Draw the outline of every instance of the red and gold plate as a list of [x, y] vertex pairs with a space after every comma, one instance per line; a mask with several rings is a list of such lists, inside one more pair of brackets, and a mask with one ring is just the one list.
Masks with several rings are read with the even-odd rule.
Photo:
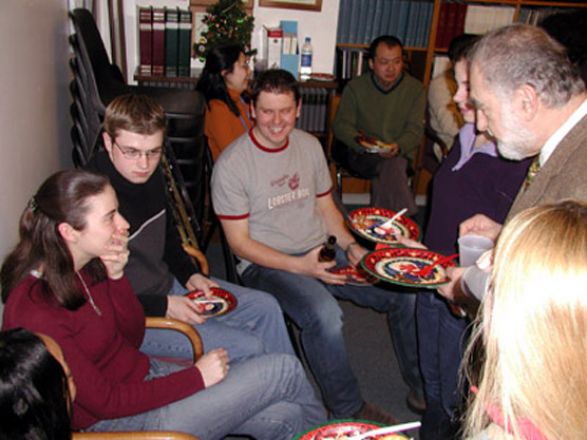
[[337, 267], [331, 270], [332, 273], [346, 276], [346, 284], [358, 286], [369, 286], [375, 283], [379, 282], [379, 279], [371, 275], [365, 271], [362, 267], [358, 267], [350, 265], [342, 267]]
[[[312, 429], [296, 436], [291, 440], [345, 440], [351, 437], [382, 427], [383, 425], [372, 422], [356, 420], [336, 420]], [[408, 438], [401, 434], [383, 434], [365, 438], [368, 440], [405, 440]]]
[[446, 260], [445, 256], [429, 250], [409, 248], [383, 248], [365, 255], [361, 262], [362, 267], [370, 274], [384, 281], [399, 285], [426, 288], [435, 288], [440, 285], [446, 284], [449, 280], [447, 276], [446, 269], [451, 266], [455, 266], [455, 263], [451, 261], [443, 261], [432, 268], [429, 273], [423, 276], [418, 273], [419, 271], [441, 259]]
[[369, 207], [352, 210], [349, 214], [348, 219], [348, 223], [351, 229], [359, 236], [371, 241], [393, 245], [399, 245], [396, 237], [401, 236], [415, 240], [419, 240], [420, 232], [418, 225], [407, 216], [402, 216], [395, 220], [387, 232], [381, 233], [375, 230], [375, 228], [391, 218], [396, 212], [383, 208]]
[[203, 291], [192, 291], [187, 293], [186, 296], [194, 302], [198, 308], [200, 314], [207, 316], [217, 316], [225, 314], [233, 310], [237, 305], [237, 300], [232, 293], [217, 287], [211, 287], [211, 295], [207, 297]]

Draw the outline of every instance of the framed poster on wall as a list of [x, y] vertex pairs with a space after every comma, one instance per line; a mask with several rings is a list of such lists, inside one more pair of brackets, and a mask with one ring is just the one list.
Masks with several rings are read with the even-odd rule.
[[[190, 0], [190, 5], [193, 6], [207, 6], [212, 5], [218, 3], [218, 0]], [[253, 0], [242, 0], [245, 7], [246, 8], [252, 8], [253, 6]]]
[[322, 4], [322, 0], [259, 0], [259, 6], [266, 7], [270, 7], [291, 9], [308, 10], [317, 11], [321, 11]]

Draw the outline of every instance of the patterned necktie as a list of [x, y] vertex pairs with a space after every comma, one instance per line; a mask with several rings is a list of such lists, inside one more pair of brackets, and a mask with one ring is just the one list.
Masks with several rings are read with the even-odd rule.
[[539, 171], [540, 169], [540, 165], [539, 156], [536, 156], [534, 160], [532, 162], [528, 170], [528, 172], [524, 182], [524, 190], [527, 190], [530, 185]]

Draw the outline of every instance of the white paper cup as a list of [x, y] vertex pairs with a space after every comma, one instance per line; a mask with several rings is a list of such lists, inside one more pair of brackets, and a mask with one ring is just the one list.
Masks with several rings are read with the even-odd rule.
[[492, 249], [494, 245], [492, 240], [486, 237], [478, 235], [466, 235], [458, 239], [459, 257], [460, 265], [464, 267], [474, 265], [480, 256], [488, 250]]

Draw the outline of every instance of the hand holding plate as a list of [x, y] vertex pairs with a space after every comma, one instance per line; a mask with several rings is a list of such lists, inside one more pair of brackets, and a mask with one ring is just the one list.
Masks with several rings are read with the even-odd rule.
[[191, 291], [195, 290], [199, 290], [204, 292], [207, 297], [210, 297], [211, 292], [211, 288], [218, 287], [217, 283], [201, 274], [197, 273], [189, 278], [186, 284], [186, 288]]
[[191, 324], [202, 324], [206, 321], [207, 317], [200, 313], [200, 311], [197, 306], [192, 300], [187, 297], [180, 295], [167, 295], [168, 303], [166, 316], [172, 318]]
[[359, 266], [361, 259], [369, 252], [365, 248], [361, 246], [357, 243], [347, 248], [346, 254], [349, 261], [353, 266]]
[[462, 275], [466, 269], [461, 267], [453, 267], [451, 268], [447, 268], [447, 275], [449, 279], [449, 282], [437, 288], [438, 293], [446, 299], [451, 302], [456, 303], [463, 299], [464, 294], [460, 286], [460, 282]]
[[318, 262], [318, 255], [321, 249], [321, 246], [318, 247], [313, 249], [306, 254], [298, 258], [298, 262], [297, 273], [319, 279], [327, 284], [332, 284], [341, 285], [345, 284], [346, 276], [332, 273], [328, 270], [336, 267], [336, 261], [324, 262]]
[[399, 147], [397, 143], [392, 143], [385, 146], [387, 147], [382, 147], [382, 150], [378, 153], [381, 157], [385, 158], [389, 158], [398, 156], [399, 152]]

